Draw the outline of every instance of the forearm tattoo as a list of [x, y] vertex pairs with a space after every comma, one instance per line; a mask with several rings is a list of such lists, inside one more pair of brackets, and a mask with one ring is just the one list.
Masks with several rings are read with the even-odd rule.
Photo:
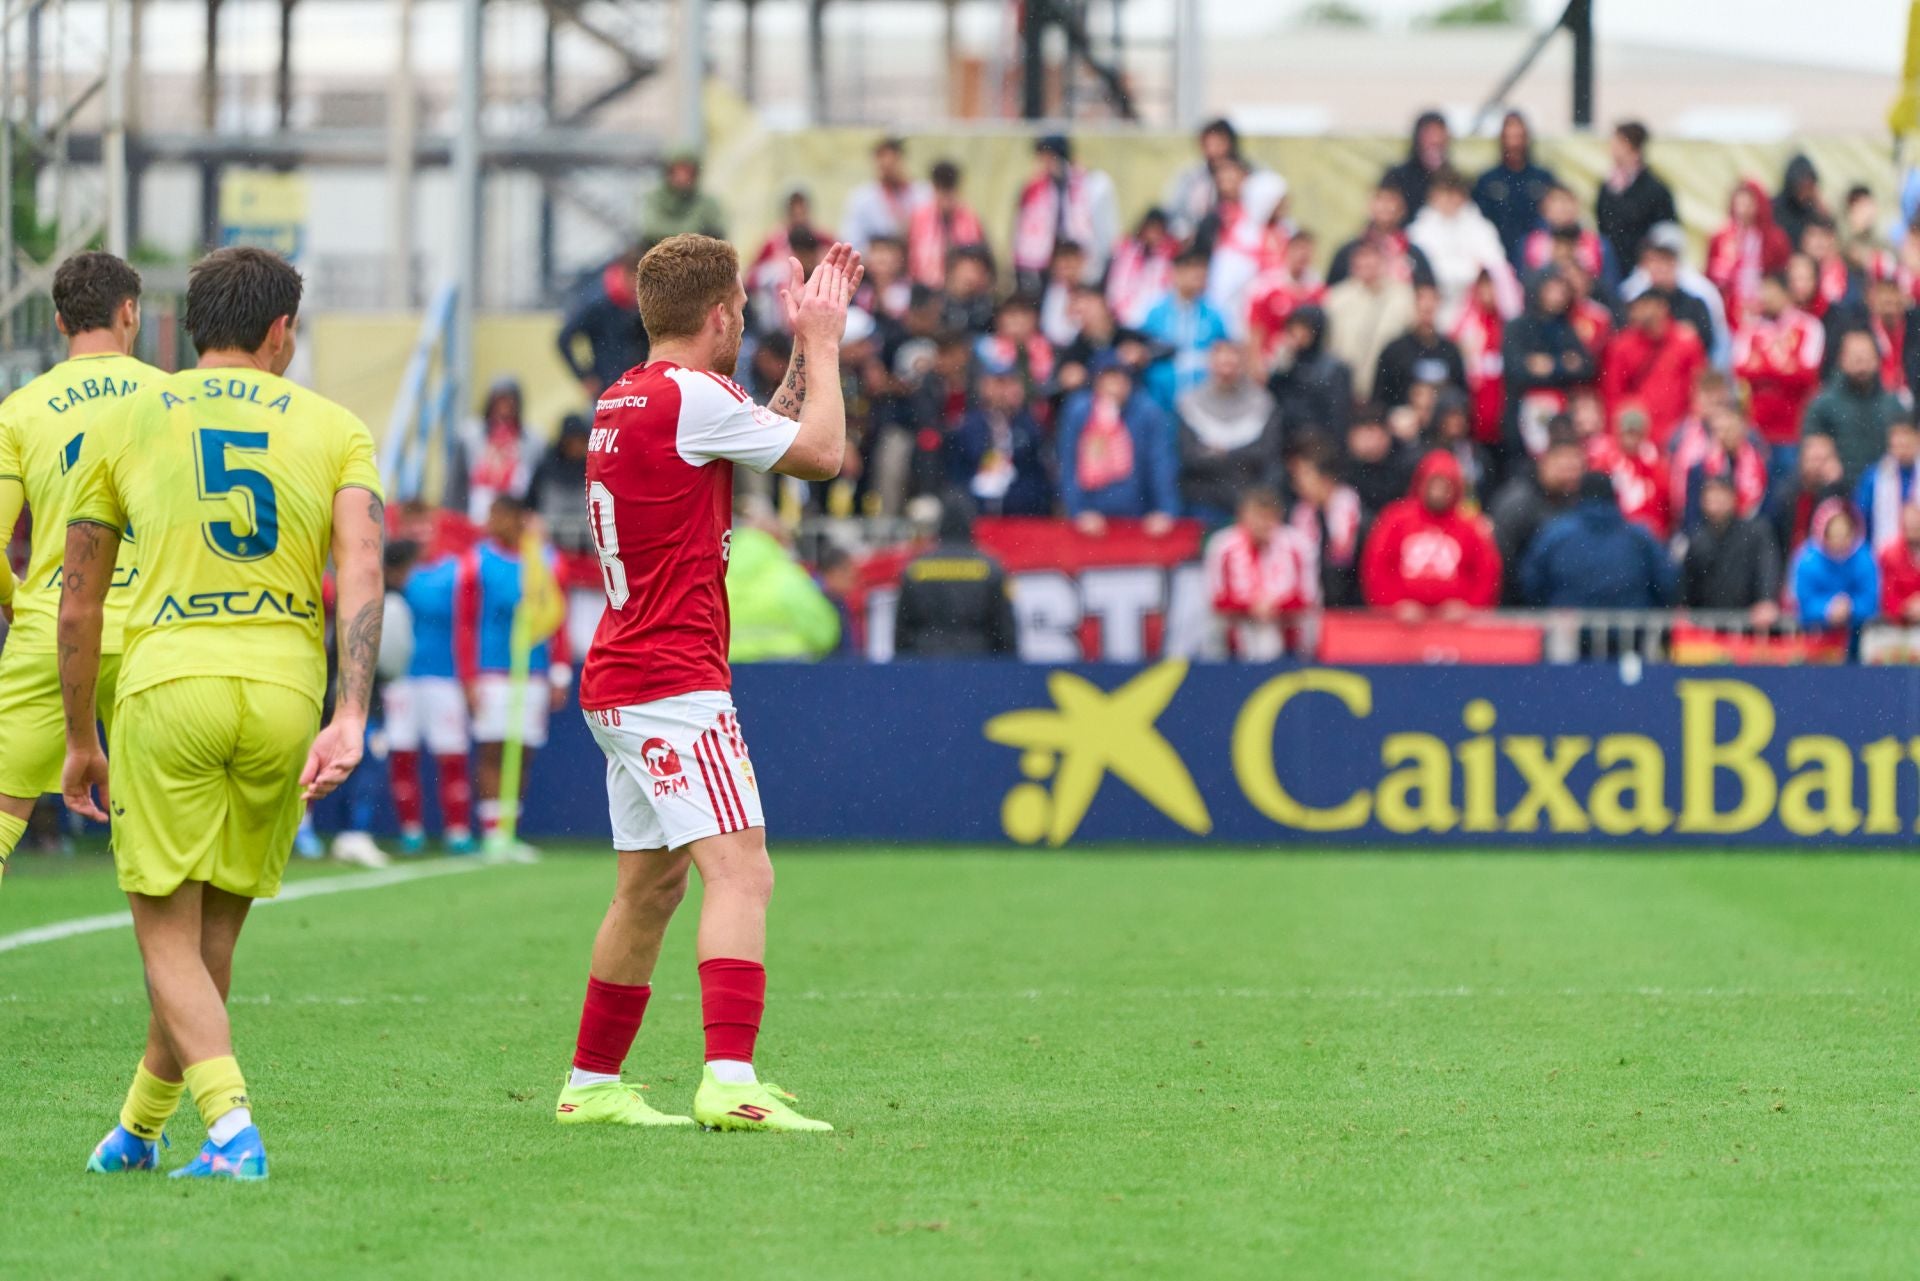
[[344, 707], [364, 712], [368, 710], [380, 643], [383, 617], [383, 602], [378, 596], [362, 606], [341, 635], [340, 650], [340, 703]]
[[806, 352], [796, 347], [785, 378], [769, 405], [772, 411], [788, 418], [798, 418], [807, 392], [808, 381]]

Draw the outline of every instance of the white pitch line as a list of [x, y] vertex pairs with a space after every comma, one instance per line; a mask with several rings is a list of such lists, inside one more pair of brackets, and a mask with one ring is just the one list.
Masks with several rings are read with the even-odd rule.
[[[476, 857], [449, 858], [327, 878], [297, 881], [285, 886], [276, 898], [257, 900], [256, 908], [326, 895], [372, 889], [445, 875], [476, 871], [488, 864]], [[132, 926], [131, 912], [122, 911], [59, 921], [0, 936], [0, 953], [48, 942]]]

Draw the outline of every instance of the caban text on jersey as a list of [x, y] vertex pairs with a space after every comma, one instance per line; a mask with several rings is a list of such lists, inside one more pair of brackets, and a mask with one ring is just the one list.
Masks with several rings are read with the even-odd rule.
[[87, 401], [108, 397], [122, 397], [130, 395], [138, 389], [139, 384], [131, 380], [108, 378], [88, 378], [77, 384], [66, 387], [64, 397], [58, 394], [49, 397], [46, 403], [57, 414], [65, 413], [69, 408]]
[[318, 606], [311, 600], [299, 604], [292, 593], [277, 593], [269, 589], [198, 592], [187, 596], [183, 601], [171, 594], [167, 596], [154, 620], [155, 625], [169, 621], [212, 618], [223, 615], [233, 617], [254, 617], [268, 612], [299, 620], [311, 620], [317, 617]]

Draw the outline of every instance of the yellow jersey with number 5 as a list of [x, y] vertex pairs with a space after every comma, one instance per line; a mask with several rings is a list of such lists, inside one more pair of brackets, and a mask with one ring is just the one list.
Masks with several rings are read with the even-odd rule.
[[[5, 643], [11, 651], [54, 653], [68, 510], [81, 459], [98, 443], [90, 429], [144, 387], [165, 375], [131, 356], [103, 352], [62, 361], [0, 402], [0, 479], [13, 478], [21, 483], [33, 524], [28, 568], [14, 597], [15, 619]], [[106, 598], [101, 653], [119, 654], [130, 586], [137, 576], [137, 530], [124, 531], [112, 589]]]
[[175, 678], [206, 675], [237, 676], [287, 685], [321, 702], [325, 684], [322, 582], [331, 547], [333, 498], [342, 488], [357, 487], [382, 495], [373, 442], [365, 425], [346, 409], [277, 375], [249, 368], [212, 368], [163, 375], [99, 425], [99, 449], [87, 449], [68, 519], [137, 530], [142, 570], [132, 589], [119, 687], [121, 697]]

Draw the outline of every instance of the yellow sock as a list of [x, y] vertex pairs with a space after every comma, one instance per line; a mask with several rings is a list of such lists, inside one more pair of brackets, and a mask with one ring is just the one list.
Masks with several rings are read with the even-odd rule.
[[8, 860], [26, 831], [28, 826], [26, 820], [8, 814], [0, 813], [0, 877], [4, 876]]
[[137, 1068], [120, 1115], [120, 1123], [130, 1134], [150, 1142], [158, 1139], [164, 1126], [177, 1107], [185, 1088], [184, 1082], [168, 1082], [154, 1075], [142, 1061]]
[[190, 1090], [203, 1121], [210, 1128], [223, 1116], [237, 1108], [248, 1107], [249, 1103], [245, 1082], [235, 1058], [231, 1055], [202, 1061], [184, 1067], [185, 1087]]

